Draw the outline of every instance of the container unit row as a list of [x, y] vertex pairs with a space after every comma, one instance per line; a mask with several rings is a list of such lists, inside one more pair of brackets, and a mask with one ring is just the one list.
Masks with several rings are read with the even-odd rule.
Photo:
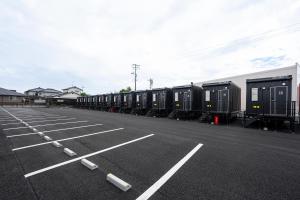
[[171, 88], [159, 88], [151, 90], [146, 90], [133, 92], [105, 94], [81, 97], [78, 97], [77, 102], [77, 107], [107, 111], [116, 112], [130, 113], [135, 114], [153, 116], [168, 116], [179, 117], [180, 114], [184, 117], [201, 116], [201, 100], [202, 88], [194, 85], [186, 85], [188, 86], [183, 86]]
[[[241, 89], [231, 81], [226, 82], [206, 83], [200, 87], [193, 84], [189, 85], [170, 88], [161, 88], [150, 90], [122, 93], [115, 93], [81, 97], [77, 98], [77, 107], [102, 110], [107, 111], [129, 113], [152, 116], [168, 116], [171, 118], [197, 118], [201, 117], [201, 120], [212, 122], [218, 120], [226, 120], [234, 118], [241, 113]], [[292, 82], [292, 76], [286, 76], [282, 77], [275, 77], [256, 79], [248, 79], [246, 82], [246, 109], [244, 116], [254, 117], [257, 116], [287, 118], [294, 116], [295, 110], [294, 105], [291, 100]]]

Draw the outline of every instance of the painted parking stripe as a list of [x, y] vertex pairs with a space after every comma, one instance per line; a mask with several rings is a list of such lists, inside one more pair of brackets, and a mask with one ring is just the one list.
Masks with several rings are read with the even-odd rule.
[[[89, 121], [84, 120], [86, 121], [79, 121], [71, 122], [55, 123], [51, 124], [35, 125], [31, 127], [41, 127], [46, 126], [61, 125], [67, 124], [80, 123], [84, 123]], [[10, 128], [2, 129], [6, 131], [11, 130], [22, 129], [27, 128], [29, 127], [13, 127], [15, 128]]]
[[[111, 132], [122, 130], [125, 128], [116, 128], [118, 129], [113, 129], [99, 132], [88, 134], [83, 135], [79, 136], [71, 137], [57, 140], [53, 140], [58, 142], [71, 140], [75, 139], [87, 137], [100, 134]], [[17, 151], [19, 150], [31, 148], [44, 145], [54, 142], [52, 140], [51, 142], [47, 142], [35, 144], [21, 147], [12, 149], [12, 151]]]
[[56, 117], [35, 117], [21, 118], [19, 119], [26, 120], [36, 120], [41, 119], [43, 120], [46, 119], [44, 120], [49, 119], [56, 119], [65, 118], [68, 116], [60, 116]]
[[[54, 119], [62, 119], [68, 117], [66, 116], [61, 116], [59, 117], [53, 117], [43, 118], [45, 117], [41, 118], [20, 118], [18, 119], [27, 120], [37, 120], [41, 119], [39, 120]], [[12, 118], [10, 119], [4, 120], [0, 120], [0, 122], [13, 122], [18, 120]]]
[[[61, 119], [56, 119], [48, 120], [34, 121], [27, 121], [25, 122], [30, 123], [45, 122], [57, 121], [72, 120], [77, 118], [65, 118]], [[15, 122], [17, 123], [12, 123], [0, 124], [4, 126], [7, 125], [20, 124], [20, 122]]]
[[25, 115], [23, 116], [16, 116], [19, 118], [49, 118], [60, 117], [62, 116], [54, 116], [40, 115], [35, 115], [31, 116], [29, 115]]
[[148, 189], [141, 195], [135, 200], [146, 200], [148, 199], [158, 190], [177, 172], [195, 153], [204, 145], [202, 144], [198, 144], [196, 147], [185, 156], [175, 165], [165, 174]]
[[[92, 124], [94, 125], [90, 125], [80, 126], [67, 128], [57, 129], [44, 131], [40, 131], [40, 132], [45, 133], [57, 132], [59, 131], [70, 130], [82, 128], [97, 126], [101, 126], [104, 124]], [[30, 135], [39, 134], [34, 132], [32, 134], [32, 132], [30, 133], [21, 134], [13, 135], [8, 135], [7, 138], [19, 137], [22, 136]]]
[[26, 121], [27, 123], [31, 123], [44, 122], [53, 121], [57, 121], [72, 120], [77, 118], [63, 118], [61, 119], [54, 119], [46, 120], [38, 121], [40, 120], [36, 121]]
[[9, 125], [22, 124], [21, 122], [14, 122], [10, 123], [0, 124], [3, 126]]
[[5, 120], [0, 120], [0, 122], [5, 122], [18, 121], [15, 119], [11, 119], [13, 118]]
[[21, 127], [8, 128], [2, 129], [5, 131], [13, 130], [20, 129], [24, 129], [29, 127], [26, 126]]
[[0, 120], [10, 120], [15, 118], [9, 117], [2, 117], [4, 118], [0, 118]]
[[84, 121], [79, 121], [69, 122], [65, 122], [57, 123], [49, 124], [35, 125], [31, 127], [41, 127], [46, 126], [61, 125], [68, 124], [81, 123], [89, 122], [86, 120], [82, 120]]
[[80, 160], [86, 158], [112, 150], [118, 148], [132, 143], [137, 142], [150, 137], [154, 135], [155, 134], [152, 134], [148, 135], [132, 140], [114, 146], [92, 153], [86, 155], [73, 159], [47, 167], [30, 173], [24, 175], [25, 179], [26, 178], [42, 173], [59, 167], [75, 162]]

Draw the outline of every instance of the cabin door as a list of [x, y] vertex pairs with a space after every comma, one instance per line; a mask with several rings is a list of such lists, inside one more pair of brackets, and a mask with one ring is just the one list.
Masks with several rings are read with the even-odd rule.
[[147, 107], [147, 95], [148, 94], [144, 93], [142, 95], [142, 109], [146, 109]]
[[183, 110], [186, 111], [191, 111], [191, 92], [189, 91], [185, 91], [183, 94]]
[[131, 94], [127, 95], [126, 94], [127, 108], [131, 108], [132, 106], [132, 101], [133, 95]]
[[160, 92], [158, 97], [159, 99], [158, 103], [159, 101], [159, 108], [161, 109], [165, 109], [166, 95], [166, 93], [164, 92]]
[[229, 110], [228, 111], [229, 101], [229, 91], [228, 89], [224, 89], [222, 90], [218, 90], [218, 94], [217, 107], [217, 112], [228, 112]]
[[280, 86], [276, 87], [271, 87], [270, 90], [270, 114], [281, 115], [286, 115], [287, 113], [288, 94], [288, 87], [286, 86]]

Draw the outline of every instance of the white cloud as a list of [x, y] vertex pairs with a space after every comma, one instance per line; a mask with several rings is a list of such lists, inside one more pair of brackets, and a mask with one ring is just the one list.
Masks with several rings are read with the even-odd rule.
[[[148, 78], [153, 77], [155, 87], [170, 86], [195, 82], [250, 72], [267, 68], [289, 65], [297, 61], [300, 48], [300, 21], [300, 6], [299, 1], [289, 0], [236, 1], [222, 0], [218, 1], [192, 0], [188, 1], [172, 0], [154, 0], [150, 1], [134, 0], [127, 1], [117, 0], [63, 1], [54, 0], [50, 1], [24, 0], [22, 5], [14, 5], [8, 4], [5, 8], [11, 11], [0, 14], [9, 19], [13, 18], [13, 25], [17, 25], [17, 29], [10, 29], [5, 31], [13, 31], [17, 35], [25, 35], [21, 40], [31, 40], [38, 44], [34, 52], [38, 52], [38, 48], [45, 48], [51, 52], [47, 58], [47, 51], [41, 55], [43, 59], [37, 59], [32, 56], [21, 61], [28, 66], [33, 63], [58, 73], [68, 73], [80, 78], [81, 83], [92, 93], [116, 91], [128, 85], [133, 85], [131, 74], [131, 64], [136, 63], [140, 64], [138, 89], [148, 88]], [[252, 62], [257, 58], [282, 57], [283, 59], [273, 59], [271, 63]], [[8, 60], [7, 64], [16, 62]]]

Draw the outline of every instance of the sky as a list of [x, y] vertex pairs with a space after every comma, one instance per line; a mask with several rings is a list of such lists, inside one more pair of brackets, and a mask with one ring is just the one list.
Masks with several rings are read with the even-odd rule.
[[148, 89], [150, 77], [154, 80], [153, 88], [175, 86], [214, 79], [293, 65], [300, 60], [300, 0], [156, 0], [42, 0], [0, 0], [0, 86], [9, 89], [15, 89], [20, 92], [37, 87], [61, 89], [74, 85], [84, 89], [89, 94], [116, 92], [128, 86], [134, 87], [134, 81], [132, 73], [132, 64], [139, 64], [137, 89]]

